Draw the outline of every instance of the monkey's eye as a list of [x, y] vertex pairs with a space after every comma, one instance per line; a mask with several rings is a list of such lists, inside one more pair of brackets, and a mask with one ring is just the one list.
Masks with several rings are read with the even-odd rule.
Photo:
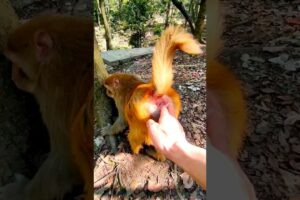
[[19, 77], [23, 78], [27, 78], [28, 79], [29, 78], [27, 74], [19, 67], [15, 64], [13, 63], [12, 65], [13, 73], [17, 73], [19, 76]]

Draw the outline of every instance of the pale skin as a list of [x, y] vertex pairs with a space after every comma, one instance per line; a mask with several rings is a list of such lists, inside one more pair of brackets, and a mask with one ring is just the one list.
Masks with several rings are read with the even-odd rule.
[[151, 138], [156, 149], [158, 150], [168, 158], [174, 162], [178, 165], [185, 171], [193, 177], [198, 184], [204, 189], [206, 189], [206, 150], [202, 148], [196, 146], [189, 143], [186, 139], [184, 131], [180, 123], [175, 117], [171, 115], [166, 107], [163, 107], [161, 113], [160, 118], [158, 123], [152, 120], [147, 121], [147, 126], [149, 130]]
[[[251, 183], [240, 167], [237, 161], [230, 157], [228, 147], [229, 130], [227, 126], [225, 115], [221, 108], [217, 98], [209, 91], [208, 96], [207, 131], [209, 138], [206, 145], [210, 146], [210, 154], [214, 160], [221, 168], [216, 170], [230, 176], [224, 179], [220, 177], [219, 181], [220, 184], [210, 189], [212, 198], [214, 194], [221, 194], [225, 197], [237, 199], [256, 199], [254, 189]], [[202, 188], [206, 190], [206, 149], [191, 144], [186, 140], [184, 131], [180, 123], [176, 118], [172, 116], [173, 111], [172, 106], [167, 105], [161, 109], [160, 117], [158, 123], [152, 120], [147, 121], [147, 125], [154, 147], [179, 166], [191, 176]], [[228, 186], [226, 193], [222, 193], [224, 186]], [[232, 185], [228, 184], [228, 179], [232, 180]]]
[[[211, 143], [211, 147], [213, 158], [215, 158], [214, 162], [221, 162], [220, 165], [223, 165], [222, 169], [225, 173], [229, 174], [232, 182], [235, 182], [231, 185], [227, 184], [229, 187], [226, 194], [221, 194], [228, 199], [247, 199], [252, 200], [256, 199], [255, 191], [253, 185], [249, 180], [247, 176], [241, 168], [236, 158], [232, 157], [229, 150], [230, 129], [228, 126], [227, 119], [224, 111], [221, 106], [220, 101], [217, 96], [213, 91], [208, 90], [207, 97], [207, 132], [210, 144]], [[218, 192], [218, 187], [213, 189]], [[225, 181], [223, 185], [227, 185]]]

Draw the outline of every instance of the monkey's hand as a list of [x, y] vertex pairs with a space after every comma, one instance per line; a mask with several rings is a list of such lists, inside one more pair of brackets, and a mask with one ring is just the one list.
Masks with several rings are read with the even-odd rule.
[[25, 198], [25, 192], [24, 194], [25, 188], [29, 180], [24, 176], [20, 174], [15, 174], [15, 182], [10, 183], [0, 188], [0, 200], [24, 200]]
[[112, 135], [112, 130], [111, 129], [112, 125], [111, 124], [107, 124], [106, 126], [101, 129], [101, 135], [103, 136]]
[[113, 125], [110, 125], [110, 124], [102, 128], [101, 133], [102, 136], [110, 135], [114, 135], [119, 133], [125, 130], [126, 127], [128, 126], [126, 122], [123, 118], [124, 117], [118, 116], [117, 120], [115, 121]]

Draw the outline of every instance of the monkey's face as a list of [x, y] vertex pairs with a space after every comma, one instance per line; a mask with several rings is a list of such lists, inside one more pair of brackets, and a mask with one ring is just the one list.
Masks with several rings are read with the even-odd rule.
[[107, 85], [105, 85], [106, 89], [106, 93], [108, 97], [109, 95], [109, 97], [114, 98], [114, 93], [111, 87]]
[[4, 54], [12, 63], [12, 79], [18, 88], [23, 90], [29, 92], [33, 93], [34, 89], [35, 82], [37, 82], [37, 68], [34, 67], [37, 65], [31, 65], [32, 61], [29, 59], [33, 56], [27, 55], [31, 53], [30, 52], [26, 52], [26, 53], [16, 50], [11, 49], [8, 47], [4, 50]]
[[48, 62], [51, 51], [53, 46], [53, 42], [51, 37], [47, 32], [34, 29], [31, 29], [29, 22], [27, 26], [26, 23], [21, 26], [15, 30], [9, 35], [6, 47], [4, 50], [4, 54], [12, 63], [12, 78], [18, 88], [33, 93], [34, 90], [39, 78], [41, 67], [44, 64]]
[[110, 98], [114, 98], [120, 86], [120, 82], [118, 78], [116, 76], [112, 75], [108, 77], [104, 82], [104, 87], [106, 88], [106, 92], [107, 96], [112, 97]]

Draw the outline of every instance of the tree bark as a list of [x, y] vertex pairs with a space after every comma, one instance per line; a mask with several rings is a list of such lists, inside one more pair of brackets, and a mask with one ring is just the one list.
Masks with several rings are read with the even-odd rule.
[[[101, 59], [100, 51], [96, 42], [96, 39], [94, 39], [94, 111], [95, 121], [97, 129], [102, 129], [109, 124], [112, 124], [113, 120], [113, 110], [117, 108], [114, 107], [114, 103], [112, 99], [107, 97], [106, 92], [106, 90], [103, 85], [104, 80], [108, 77], [108, 74], [105, 68], [104, 63], [102, 57]], [[116, 141], [114, 137], [115, 136], [109, 136], [108, 138], [112, 151], [114, 152], [117, 150], [116, 145]], [[99, 133], [96, 132], [97, 137]]]
[[107, 18], [105, 8], [104, 0], [97, 0], [96, 3], [97, 1], [97, 5], [99, 12], [100, 10], [100, 16], [101, 16], [105, 31], [105, 35], [106, 41], [107, 50], [109, 50], [113, 49], [112, 42], [111, 32], [109, 24]]
[[204, 41], [202, 39], [202, 34], [204, 29], [205, 21], [206, 5], [206, 0], [201, 0], [200, 7], [198, 14], [197, 19], [195, 23], [195, 34], [194, 34], [196, 38], [197, 38], [200, 43], [204, 43]]
[[188, 14], [183, 5], [182, 2], [181, 2], [177, 0], [172, 0], [172, 2], [176, 8], [180, 9], [179, 10], [182, 14], [188, 23], [190, 27], [192, 33], [194, 34], [195, 32], [195, 28], [193, 22], [191, 18]]
[[197, 20], [198, 15], [200, 8], [201, 0], [199, 0], [195, 2], [193, 12], [192, 18], [195, 23]]
[[[192, 12], [193, 13], [194, 0], [190, 0], [189, 8], [188, 13], [192, 14], [190, 15], [193, 16]], [[187, 24], [187, 21], [185, 18], [185, 28]]]
[[165, 27], [166, 29], [169, 25], [169, 19], [171, 4], [171, 0], [169, 0], [167, 6], [166, 14]]

